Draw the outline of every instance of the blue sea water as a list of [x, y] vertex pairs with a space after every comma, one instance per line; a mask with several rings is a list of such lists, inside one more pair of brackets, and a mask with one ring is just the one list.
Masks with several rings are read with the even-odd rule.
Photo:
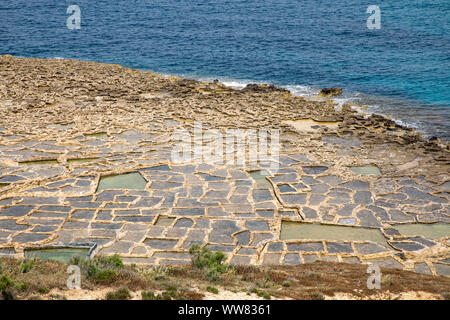
[[[228, 83], [267, 82], [285, 86], [298, 94], [313, 95], [322, 87], [342, 87], [344, 91], [343, 101], [350, 98], [359, 103], [370, 105], [370, 111], [389, 115], [419, 129], [423, 133], [436, 136], [450, 142], [450, 0], [374, 0], [370, 1], [354, 0], [329, 1], [321, 0], [158, 0], [58, 0], [0, 0], [0, 53], [27, 57], [68, 58], [120, 64], [129, 67], [204, 79], [220, 79]], [[69, 5], [78, 5], [81, 10], [81, 30], [69, 30], [66, 26], [67, 15], [66, 10]], [[381, 10], [381, 29], [368, 30], [366, 21], [370, 14], [366, 12], [368, 5], [378, 5]]]

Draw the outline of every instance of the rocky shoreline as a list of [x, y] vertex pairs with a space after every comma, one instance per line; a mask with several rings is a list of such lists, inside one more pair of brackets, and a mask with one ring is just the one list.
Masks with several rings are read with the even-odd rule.
[[[355, 106], [345, 105], [339, 111], [334, 100], [316, 101], [292, 95], [289, 91], [270, 85], [249, 85], [240, 91], [216, 82], [204, 82], [159, 75], [114, 65], [91, 62], [21, 58], [6, 55], [0, 57], [0, 255], [22, 257], [26, 248], [61, 243], [96, 243], [95, 255], [119, 253], [128, 263], [181, 264], [190, 262], [187, 252], [191, 244], [198, 243], [226, 253], [231, 264], [297, 264], [321, 260], [356, 263], [377, 263], [382, 266], [450, 276], [450, 233], [436, 237], [431, 234], [403, 234], [396, 229], [396, 225], [441, 226], [445, 229], [450, 224], [449, 181], [450, 145], [435, 139], [425, 140], [416, 132], [382, 116], [357, 114]], [[269, 188], [260, 188], [249, 173], [260, 168], [228, 165], [190, 164], [180, 165], [171, 162], [170, 157], [174, 145], [173, 134], [178, 129], [193, 130], [196, 122], [222, 132], [230, 128], [280, 130], [279, 170], [268, 175]], [[349, 240], [315, 239], [281, 239], [282, 224], [287, 221], [379, 231], [387, 244], [382, 244], [364, 239]], [[106, 175], [137, 172], [145, 181], [143, 189], [96, 190], [101, 178]], [[161, 218], [170, 218], [167, 226], [157, 222]], [[367, 173], [366, 167], [379, 170], [379, 174]]]

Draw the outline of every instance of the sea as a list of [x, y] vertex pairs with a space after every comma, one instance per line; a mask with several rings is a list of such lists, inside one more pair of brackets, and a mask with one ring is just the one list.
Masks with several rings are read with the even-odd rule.
[[349, 101], [368, 106], [367, 112], [387, 115], [398, 122], [415, 128], [427, 137], [435, 136], [448, 143], [450, 138], [450, 0], [344, 0], [336, 1], [314, 0], [100, 0], [0, 0], [0, 53], [24, 57], [74, 59], [118, 64], [133, 68], [196, 79], [209, 80], [217, 79], [231, 86], [242, 87], [249, 83], [269, 83], [284, 87], [301, 96], [314, 96], [324, 87], [342, 87], [344, 93], [336, 100], [341, 104]]

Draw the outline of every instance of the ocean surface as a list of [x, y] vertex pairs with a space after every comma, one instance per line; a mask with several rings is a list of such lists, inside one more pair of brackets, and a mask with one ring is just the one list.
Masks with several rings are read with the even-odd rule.
[[[368, 105], [371, 112], [387, 114], [403, 123], [413, 126], [428, 136], [436, 136], [450, 142], [450, 0], [375, 0], [371, 1], [353, 0], [330, 1], [318, 0], [122, 0], [59, 0], [0, 0], [0, 53], [26, 57], [67, 58], [119, 64], [129, 67], [199, 79], [218, 79], [232, 85], [241, 86], [251, 82], [272, 83], [286, 87], [300, 95], [314, 95], [323, 87], [342, 87], [345, 93], [338, 101], [353, 100], [357, 103]], [[69, 5], [78, 5], [81, 10], [81, 30], [69, 30], [65, 23], [70, 14], [66, 12]], [[366, 12], [368, 5], [378, 5], [381, 11], [381, 28], [370, 30], [365, 23], [371, 14]]]

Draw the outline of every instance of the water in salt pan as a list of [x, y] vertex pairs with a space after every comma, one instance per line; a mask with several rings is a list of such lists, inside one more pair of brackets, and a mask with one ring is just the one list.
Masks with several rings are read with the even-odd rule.
[[85, 134], [86, 137], [92, 137], [101, 139], [103, 138], [107, 138], [108, 136], [106, 132], [99, 132], [97, 133]]
[[140, 173], [136, 172], [132, 172], [134, 173], [130, 173], [115, 175], [105, 176], [101, 177], [98, 185], [97, 192], [104, 190], [119, 189], [125, 189], [144, 190], [148, 182], [142, 177]]
[[55, 159], [49, 159], [45, 160], [39, 160], [27, 161], [19, 162], [20, 165], [25, 165], [29, 166], [36, 165], [53, 165], [58, 164], [58, 161]]
[[286, 221], [282, 223], [280, 239], [283, 240], [323, 240], [346, 241], [371, 241], [388, 246], [385, 238], [379, 230], [366, 228], [341, 226], [326, 225], [305, 223], [293, 222]]
[[398, 230], [402, 235], [407, 236], [422, 236], [426, 238], [432, 239], [436, 239], [444, 237], [450, 237], [450, 224], [439, 223], [427, 224], [421, 224], [418, 223], [414, 224], [398, 224], [393, 227]]
[[95, 161], [101, 159], [99, 158], [79, 158], [75, 159], [69, 159], [66, 161], [70, 164], [86, 163]]
[[356, 174], [365, 175], [381, 175], [381, 172], [379, 168], [375, 166], [372, 166], [368, 165], [370, 166], [351, 167], [350, 168], [351, 171]]
[[89, 254], [90, 248], [48, 248], [46, 249], [30, 249], [24, 251], [25, 258], [35, 258], [43, 260], [54, 260], [62, 262], [69, 262], [74, 256], [78, 256], [82, 259], [86, 259], [89, 258]]
[[259, 170], [257, 171], [253, 171], [249, 172], [249, 173], [252, 178], [256, 183], [256, 188], [261, 189], [271, 189], [272, 187], [270, 183], [266, 178], [269, 174], [267, 171], [263, 170]]
[[161, 217], [163, 216], [159, 217], [155, 224], [155, 225], [160, 226], [168, 226], [172, 225], [172, 224], [175, 219], [176, 218], [168, 217]]

